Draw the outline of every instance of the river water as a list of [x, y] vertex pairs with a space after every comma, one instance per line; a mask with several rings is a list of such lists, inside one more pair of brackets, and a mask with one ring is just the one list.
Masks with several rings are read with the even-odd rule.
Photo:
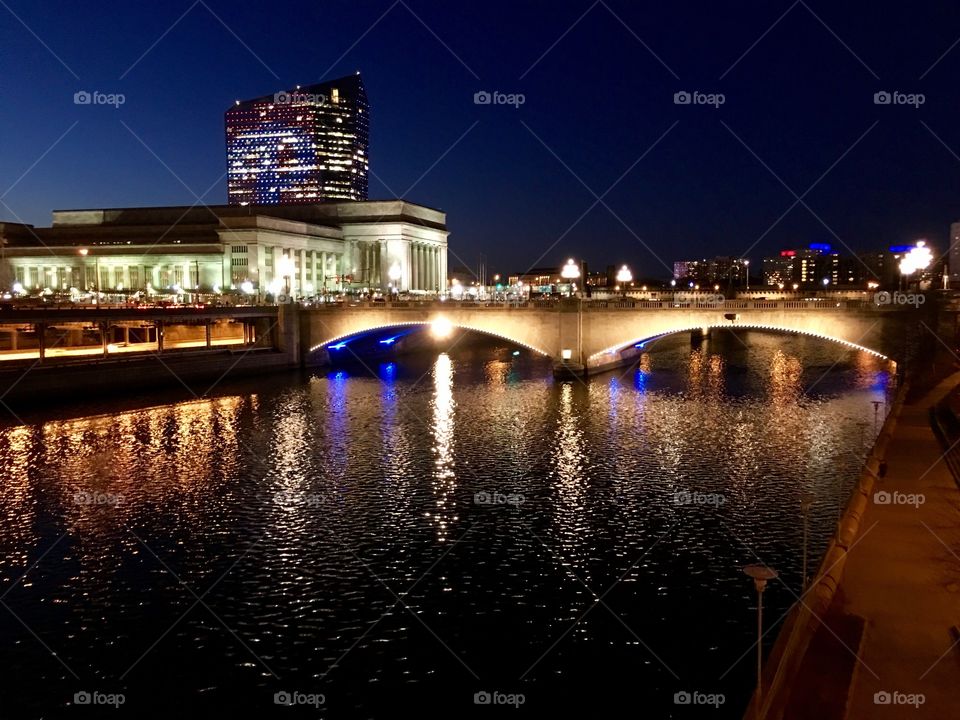
[[[75, 701], [102, 705], [85, 716], [213, 716], [456, 717], [508, 712], [538, 717], [578, 711], [599, 717], [618, 707], [641, 717], [742, 717], [755, 676], [756, 599], [742, 565], [764, 561], [781, 573], [764, 595], [766, 651], [800, 590], [803, 526], [799, 500], [806, 491], [816, 496], [809, 518], [811, 567], [815, 566], [887, 405], [893, 382], [889, 363], [862, 352], [812, 339], [743, 331], [718, 333], [698, 346], [685, 336], [662, 339], [635, 368], [580, 381], [554, 381], [544, 359], [465, 336], [424, 355], [325, 372], [268, 376], [219, 386], [206, 400], [171, 391], [112, 400], [80, 399], [60, 409], [37, 408], [0, 427], [0, 553], [2, 717], [79, 717]], [[677, 705], [674, 695], [685, 691], [700, 702], [724, 702], [716, 708]], [[478, 692], [498, 703], [523, 703], [517, 711], [474, 704]], [[275, 705], [276, 693], [288, 693], [300, 708]]]

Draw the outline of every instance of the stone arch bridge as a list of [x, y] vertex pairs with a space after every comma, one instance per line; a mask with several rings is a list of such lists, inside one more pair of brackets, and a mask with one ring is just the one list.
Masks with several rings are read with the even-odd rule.
[[813, 336], [895, 360], [905, 359], [911, 327], [916, 329], [921, 311], [914, 307], [885, 306], [863, 301], [839, 301], [827, 298], [812, 300], [763, 301], [735, 300], [713, 302], [544, 300], [520, 303], [434, 302], [378, 302], [313, 307], [300, 311], [300, 351], [307, 365], [323, 364], [327, 348], [373, 330], [439, 324], [492, 335], [552, 358], [559, 373], [593, 374], [622, 364], [635, 357], [640, 343], [669, 334], [684, 332], [707, 332], [715, 328], [744, 328]]

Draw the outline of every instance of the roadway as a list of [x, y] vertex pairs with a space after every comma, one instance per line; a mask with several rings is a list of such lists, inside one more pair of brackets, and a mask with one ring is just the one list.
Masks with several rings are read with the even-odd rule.
[[[103, 356], [103, 348], [100, 344], [93, 346], [59, 348], [54, 346], [45, 348], [44, 359]], [[124, 354], [151, 353], [157, 353], [157, 342], [148, 343], [108, 344], [108, 356]], [[39, 350], [34, 348], [29, 350], [14, 350], [0, 351], [0, 363], [39, 359]], [[164, 342], [164, 353], [170, 350], [196, 348], [207, 348], [207, 342], [203, 339], [199, 340]], [[213, 339], [210, 343], [210, 347], [242, 346], [244, 342], [243, 338], [227, 338], [225, 339]]]

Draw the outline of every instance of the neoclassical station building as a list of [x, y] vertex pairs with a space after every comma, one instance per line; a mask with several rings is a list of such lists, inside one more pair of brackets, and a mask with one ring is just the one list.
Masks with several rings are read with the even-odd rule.
[[0, 281], [4, 293], [16, 288], [32, 295], [48, 289], [60, 293], [75, 288], [82, 291], [214, 292], [244, 289], [261, 295], [287, 293], [296, 298], [344, 290], [444, 292], [447, 278], [447, 243], [446, 214], [441, 211], [401, 200], [380, 201], [328, 201], [304, 204], [234, 205], [68, 210], [54, 210], [51, 228], [0, 221]]

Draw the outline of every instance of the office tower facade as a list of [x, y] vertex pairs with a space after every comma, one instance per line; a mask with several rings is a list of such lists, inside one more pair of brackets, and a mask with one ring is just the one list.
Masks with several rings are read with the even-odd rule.
[[315, 203], [326, 200], [368, 200], [369, 140], [369, 109], [366, 92], [361, 77], [358, 73], [331, 81], [280, 92], [246, 101], [239, 101], [225, 113], [226, 146], [228, 181], [228, 204], [235, 205]]

